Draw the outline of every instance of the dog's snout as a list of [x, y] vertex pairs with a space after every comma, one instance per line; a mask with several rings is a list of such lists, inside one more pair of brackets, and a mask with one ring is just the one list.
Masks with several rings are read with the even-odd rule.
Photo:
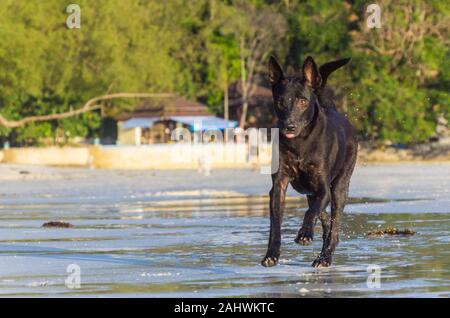
[[291, 132], [295, 131], [296, 127], [294, 124], [289, 124], [286, 126], [286, 130], [290, 132]]

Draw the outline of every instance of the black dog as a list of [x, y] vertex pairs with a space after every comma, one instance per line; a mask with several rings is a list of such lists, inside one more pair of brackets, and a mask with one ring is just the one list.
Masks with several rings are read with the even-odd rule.
[[[303, 222], [295, 241], [304, 245], [311, 243], [317, 218], [321, 220], [323, 232], [323, 246], [320, 254], [313, 263], [312, 267], [331, 266], [332, 254], [337, 246], [339, 225], [348, 193], [350, 179], [355, 165], [357, 153], [357, 142], [354, 128], [342, 114], [338, 113], [332, 100], [326, 93], [325, 86], [328, 75], [351, 60], [345, 59], [324, 64], [318, 69], [312, 57], [307, 57], [303, 65], [301, 76], [285, 77], [282, 69], [274, 57], [270, 57], [269, 65], [269, 78], [272, 85], [274, 108], [277, 115], [280, 132], [279, 155], [279, 170], [272, 175], [272, 188], [270, 192], [270, 235], [267, 253], [262, 262], [262, 266], [273, 266], [277, 264], [280, 254], [282, 220], [285, 202], [285, 194], [289, 183], [298, 193], [306, 194], [309, 207], [305, 214]], [[331, 201], [331, 217], [324, 211]]]

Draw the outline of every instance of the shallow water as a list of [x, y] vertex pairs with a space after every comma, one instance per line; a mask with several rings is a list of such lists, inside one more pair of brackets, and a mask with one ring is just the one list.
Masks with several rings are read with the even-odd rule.
[[[66, 297], [79, 296], [200, 297], [385, 297], [450, 297], [450, 226], [449, 189], [450, 165], [419, 166], [395, 166], [359, 167], [355, 176], [341, 231], [341, 240], [331, 268], [314, 269], [310, 266], [321, 247], [321, 230], [318, 224], [315, 240], [311, 246], [299, 246], [293, 242], [305, 209], [305, 200], [290, 190], [283, 229], [282, 255], [279, 267], [265, 268], [259, 265], [266, 248], [268, 233], [268, 202], [266, 192], [271, 178], [251, 171], [218, 171], [209, 177], [202, 177], [193, 172], [141, 172], [70, 170], [46, 168], [41, 174], [58, 174], [58, 178], [20, 179], [4, 182], [0, 189], [0, 296], [51, 296]], [[412, 229], [418, 233], [413, 236], [367, 237], [367, 231], [387, 226]], [[68, 275], [66, 267], [75, 263], [81, 270], [81, 286], [77, 289], [68, 288], [65, 283]], [[369, 265], [379, 265], [381, 277], [379, 289], [367, 285]], [[76, 226], [66, 229], [48, 229], [40, 226], [50, 220], [64, 220]], [[413, 170], [415, 175], [405, 186], [401, 176], [410, 176]], [[389, 188], [396, 190], [386, 194]]]

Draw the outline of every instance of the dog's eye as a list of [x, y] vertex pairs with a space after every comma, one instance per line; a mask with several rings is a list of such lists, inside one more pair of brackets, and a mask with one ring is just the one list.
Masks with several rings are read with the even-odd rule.
[[299, 106], [303, 107], [307, 105], [307, 100], [302, 98], [300, 100], [299, 98], [298, 105], [301, 105]]

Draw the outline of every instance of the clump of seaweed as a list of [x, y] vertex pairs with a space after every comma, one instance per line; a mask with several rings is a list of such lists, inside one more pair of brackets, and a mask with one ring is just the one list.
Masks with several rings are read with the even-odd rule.
[[405, 229], [401, 230], [394, 227], [389, 227], [385, 229], [383, 229], [370, 231], [366, 234], [369, 236], [375, 236], [394, 235], [414, 235], [417, 233], [416, 232], [410, 229]]
[[75, 226], [67, 222], [59, 221], [51, 221], [43, 224], [42, 227], [49, 228], [70, 228]]

